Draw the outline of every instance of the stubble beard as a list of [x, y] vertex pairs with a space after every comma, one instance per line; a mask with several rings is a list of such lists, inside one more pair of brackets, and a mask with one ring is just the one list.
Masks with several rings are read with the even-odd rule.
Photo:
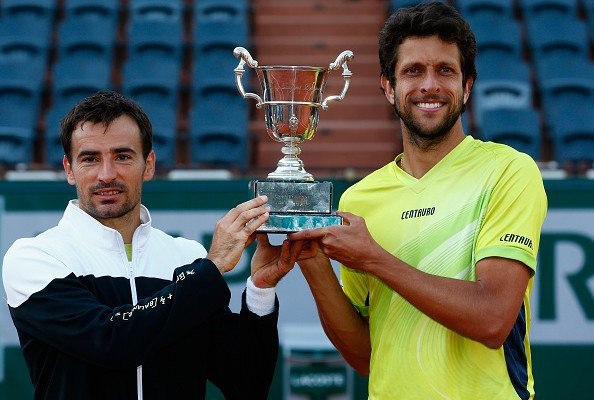
[[394, 104], [393, 108], [396, 114], [409, 132], [409, 141], [414, 145], [422, 149], [426, 149], [433, 148], [446, 139], [451, 130], [463, 112], [465, 108], [463, 101], [459, 101], [457, 107], [446, 115], [443, 120], [432, 128], [425, 128], [416, 120], [412, 114], [411, 109], [404, 106], [398, 103], [396, 96], [394, 96]]
[[130, 198], [126, 198], [123, 203], [119, 204], [115, 202], [103, 202], [98, 204], [92, 201], [94, 191], [101, 189], [112, 188], [124, 191], [126, 193], [122, 184], [111, 184], [103, 185], [97, 185], [89, 189], [86, 198], [88, 199], [83, 204], [81, 196], [79, 192], [79, 206], [89, 215], [98, 220], [116, 219], [125, 217], [127, 215], [135, 208], [135, 205]]

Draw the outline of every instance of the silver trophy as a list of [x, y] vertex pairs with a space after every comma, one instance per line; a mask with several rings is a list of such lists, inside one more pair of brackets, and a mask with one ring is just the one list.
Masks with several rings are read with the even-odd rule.
[[[236, 83], [239, 91], [243, 97], [255, 99], [257, 108], [264, 106], [266, 129], [271, 138], [283, 144], [281, 150], [284, 157], [278, 161], [276, 170], [268, 174], [267, 179], [251, 181], [251, 186], [254, 196], [268, 195], [268, 203], [271, 208], [269, 220], [258, 231], [272, 233], [287, 233], [301, 230], [342, 224], [341, 217], [332, 213], [332, 183], [315, 181], [312, 175], [305, 170], [303, 162], [299, 157], [301, 151], [299, 146], [305, 140], [311, 140], [316, 133], [320, 109], [327, 109], [329, 101], [342, 101], [348, 90], [352, 74], [346, 63], [354, 58], [351, 50], [344, 51], [327, 67], [295, 66], [259, 66], [246, 49], [242, 47], [236, 47], [233, 54], [241, 60], [235, 69]], [[330, 72], [343, 67], [344, 86], [341, 94], [322, 98]], [[262, 95], [246, 92], [242, 83], [245, 64], [256, 70], [259, 79]]]

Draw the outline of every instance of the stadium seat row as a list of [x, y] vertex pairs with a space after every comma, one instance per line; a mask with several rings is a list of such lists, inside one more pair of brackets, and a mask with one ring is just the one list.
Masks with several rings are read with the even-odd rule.
[[[248, 39], [248, 1], [226, 0], [197, 0], [190, 10], [182, 0], [132, 0], [121, 4], [119, 0], [67, 0], [63, 6], [63, 17], [58, 19], [57, 1], [39, 0], [9, 1], [2, 1], [0, 26], [0, 163], [10, 165], [33, 162], [33, 145], [41, 142], [36, 136], [39, 125], [46, 128], [41, 132], [45, 148], [44, 163], [56, 166], [61, 164], [62, 154], [58, 136], [59, 120], [74, 103], [97, 90], [110, 88], [122, 91], [140, 103], [151, 119], [155, 131], [154, 142], [161, 166], [175, 167], [183, 81], [182, 76], [186, 54], [190, 54], [190, 84], [188, 90], [191, 99], [189, 139], [192, 151], [191, 163], [245, 167], [247, 160], [247, 106], [235, 88], [233, 70], [238, 61], [231, 55], [234, 46], [245, 45]], [[128, 13], [122, 13], [124, 3], [128, 8]], [[51, 99], [44, 108], [44, 97]]]

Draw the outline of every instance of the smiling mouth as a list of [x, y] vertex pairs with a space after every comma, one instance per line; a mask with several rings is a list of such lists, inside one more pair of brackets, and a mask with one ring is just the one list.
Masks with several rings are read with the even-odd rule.
[[100, 196], [113, 196], [121, 193], [121, 191], [117, 190], [111, 190], [105, 191], [97, 191], [94, 193]]
[[436, 109], [441, 107], [446, 103], [440, 102], [418, 102], [420, 103], [416, 103], [416, 106], [423, 109]]

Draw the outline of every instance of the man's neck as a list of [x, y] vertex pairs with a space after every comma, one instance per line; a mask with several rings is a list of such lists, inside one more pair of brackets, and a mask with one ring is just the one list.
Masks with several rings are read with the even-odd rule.
[[132, 212], [118, 218], [111, 218], [98, 221], [108, 227], [118, 231], [121, 235], [123, 239], [124, 243], [130, 244], [132, 241], [133, 235], [136, 229], [141, 223], [140, 213], [132, 213]]
[[403, 136], [404, 140], [403, 145], [404, 150], [401, 161], [401, 165], [406, 172], [418, 179], [424, 176], [430, 170], [459, 144], [466, 138], [460, 126], [460, 129], [454, 129], [444, 138], [437, 143], [420, 145], [409, 139], [408, 133], [403, 130]]

